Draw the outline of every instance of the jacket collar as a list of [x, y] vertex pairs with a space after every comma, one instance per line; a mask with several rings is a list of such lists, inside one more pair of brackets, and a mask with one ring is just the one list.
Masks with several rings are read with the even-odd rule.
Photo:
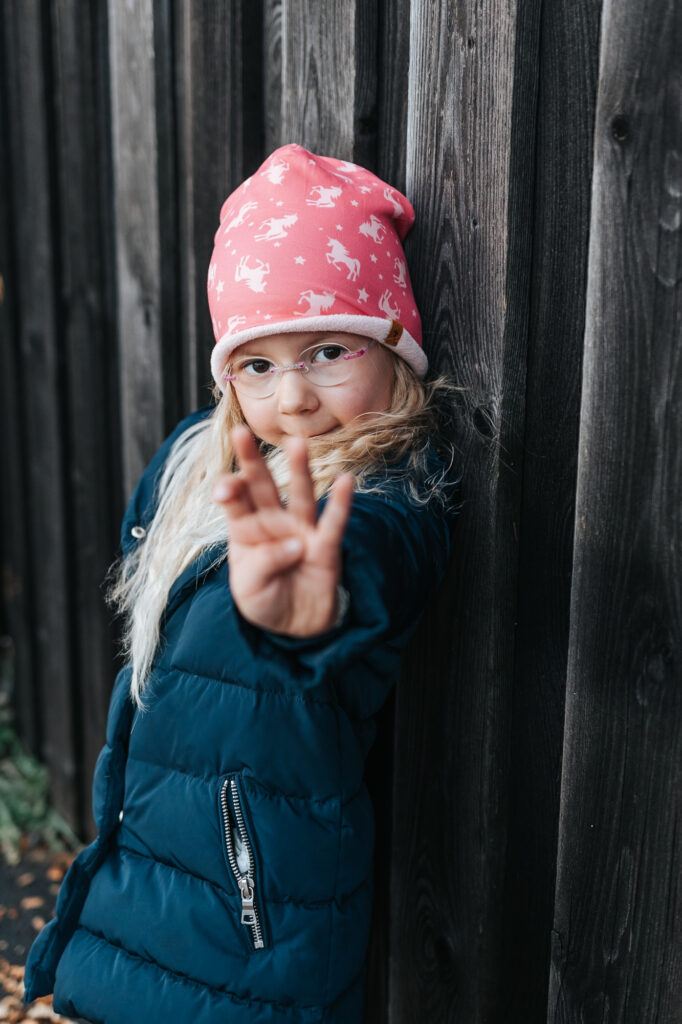
[[171, 585], [162, 618], [162, 622], [166, 621], [192, 590], [196, 590], [204, 578], [213, 569], [223, 568], [227, 572], [227, 564], [225, 558], [216, 568], [213, 564], [224, 548], [224, 543], [217, 542], [204, 550], [192, 561], [185, 568]]

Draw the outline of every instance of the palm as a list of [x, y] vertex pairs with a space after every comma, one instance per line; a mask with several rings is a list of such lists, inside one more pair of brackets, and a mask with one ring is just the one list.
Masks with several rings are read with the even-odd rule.
[[[233, 598], [243, 616], [259, 627], [294, 636], [308, 636], [323, 632], [332, 625], [335, 615], [337, 585], [340, 577], [342, 540], [352, 501], [353, 479], [351, 474], [343, 474], [335, 481], [323, 512], [316, 522], [316, 504], [307, 461], [307, 447], [303, 439], [291, 439], [289, 444], [290, 484], [288, 504], [283, 507], [273, 480], [248, 428], [233, 428], [231, 436], [241, 473], [224, 474], [216, 488], [225, 487], [227, 498], [215, 497], [224, 507], [228, 525], [230, 586]], [[301, 548], [298, 553], [288, 553], [283, 546], [290, 539], [300, 540]]]

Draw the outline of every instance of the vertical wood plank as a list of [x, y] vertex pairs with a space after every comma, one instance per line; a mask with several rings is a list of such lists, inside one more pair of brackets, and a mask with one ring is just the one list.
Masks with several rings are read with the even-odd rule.
[[682, 319], [682, 6], [669, 0], [651, 0], [637, 7], [605, 0], [602, 19], [599, 85], [596, 117], [586, 325], [583, 372], [560, 830], [548, 1021], [590, 1020], [670, 1022], [678, 1020], [682, 1003], [682, 848], [680, 842], [682, 722], [679, 685], [682, 668], [682, 530], [679, 512], [682, 453], [680, 330]]
[[[499, 982], [506, 1021], [544, 1022], [546, 1013], [554, 891], [568, 635], [574, 512], [591, 181], [592, 144], [597, 86], [601, 0], [586, 0], [568, 5], [558, 0], [544, 0], [537, 50], [539, 78], [533, 208], [533, 225], [522, 497], [517, 523], [520, 536], [518, 602], [511, 721], [510, 797], [503, 908], [503, 957]], [[516, 146], [517, 158], [526, 163], [529, 155]], [[529, 44], [533, 33], [523, 28], [524, 39]], [[512, 172], [512, 180], [522, 181], [522, 175]], [[524, 4], [523, 17], [532, 9]]]
[[378, 50], [376, 121], [378, 173], [397, 188], [404, 192], [407, 155], [408, 90], [410, 53], [410, 0], [378, 0], [377, 15], [379, 29]]
[[162, 383], [161, 302], [158, 183], [158, 144], [155, 111], [156, 105], [154, 39], [154, 6], [151, 0], [108, 1], [111, 90], [111, 121], [114, 179], [115, 235], [117, 287], [117, 307], [124, 498], [129, 496], [149, 458], [162, 439], [164, 432], [163, 388]]
[[183, 357], [186, 347], [182, 314], [184, 292], [181, 281], [181, 252], [179, 195], [180, 187], [177, 148], [178, 117], [176, 80], [177, 66], [175, 44], [175, 13], [173, 0], [153, 0], [153, 50], [154, 108], [148, 112], [155, 125], [157, 153], [157, 182], [159, 273], [159, 321], [158, 332], [161, 348], [161, 384], [162, 432], [165, 436], [173, 429], [185, 411], [184, 395], [188, 383], [192, 383], [192, 365], [183, 366]]
[[505, 1018], [500, 988], [502, 919], [508, 799], [509, 729], [513, 669], [524, 406], [535, 123], [538, 4], [530, 5], [524, 17], [516, 3], [456, 5], [414, 1], [411, 5], [406, 190], [416, 209], [417, 222], [405, 245], [424, 326], [424, 343], [431, 362], [468, 389], [452, 416], [461, 453], [464, 509], [456, 527], [451, 566], [437, 603], [415, 637], [396, 696], [395, 812], [391, 931], [390, 1021], [394, 1024], [422, 1019], [467, 1024]]
[[66, 0], [51, 7], [50, 38], [53, 75], [56, 198], [60, 225], [55, 252], [59, 256], [61, 347], [64, 361], [66, 462], [69, 503], [71, 585], [68, 591], [75, 621], [72, 677], [78, 781], [79, 833], [89, 841], [97, 835], [91, 807], [91, 781], [97, 757], [105, 738], [106, 716], [114, 675], [114, 635], [100, 585], [117, 549], [121, 508], [116, 337], [113, 327], [113, 293], [107, 282], [113, 271], [113, 241], [107, 212], [111, 199], [103, 176], [92, 173], [93, 167], [104, 167], [109, 156], [108, 119], [99, 117], [107, 99], [100, 94], [107, 75], [99, 23], [103, 8]]
[[214, 342], [206, 292], [207, 272], [223, 199], [263, 160], [263, 104], [262, 59], [263, 31], [260, 6], [240, 0], [217, 5], [211, 2], [194, 3], [184, 0], [176, 5], [176, 28], [178, 108], [178, 204], [180, 212], [178, 258], [180, 276], [178, 286], [182, 296], [182, 320], [183, 342], [179, 375], [185, 382], [182, 398], [184, 412], [208, 401], [213, 382], [210, 370], [210, 357]]
[[32, 751], [40, 747], [39, 725], [33, 693], [34, 669], [32, 615], [32, 599], [28, 559], [26, 459], [22, 426], [24, 411], [20, 389], [20, 357], [18, 351], [18, 321], [20, 310], [16, 282], [18, 271], [16, 244], [16, 205], [13, 194], [11, 151], [12, 118], [8, 107], [10, 64], [6, 32], [6, 9], [0, 12], [0, 398], [0, 478], [2, 482], [2, 497], [0, 501], [1, 589], [0, 629], [5, 637], [11, 638], [11, 647], [6, 652], [14, 674], [13, 701], [17, 730]]
[[[375, 819], [375, 842], [373, 868], [374, 895], [367, 961], [367, 979], [365, 991], [364, 1020], [373, 1024], [384, 1024], [389, 1020], [391, 947], [390, 942], [392, 861], [394, 843], [401, 843], [404, 810], [399, 799], [394, 807], [393, 796], [396, 690], [412, 684], [409, 671], [405, 670], [376, 719], [376, 737], [367, 758], [365, 778], [373, 803]], [[369, 113], [366, 128], [377, 132], [375, 172], [401, 190], [405, 190], [406, 138], [407, 128], [410, 0], [377, 0], [377, 22], [378, 26], [375, 111]], [[420, 661], [431, 657], [423, 644], [421, 635], [412, 638], [408, 656]]]
[[77, 825], [78, 811], [74, 749], [72, 673], [72, 617], [70, 605], [71, 569], [68, 557], [69, 539], [64, 426], [65, 384], [60, 350], [58, 253], [53, 249], [57, 224], [51, 111], [47, 107], [50, 86], [48, 25], [45, 6], [33, 0], [20, 5], [3, 5], [6, 53], [7, 104], [12, 113], [9, 135], [11, 191], [15, 208], [15, 274], [8, 284], [17, 313], [18, 357], [16, 386], [21, 414], [21, 457], [26, 468], [24, 502], [28, 546], [24, 578], [18, 583], [30, 597], [23, 609], [31, 614], [34, 678], [18, 680], [18, 687], [32, 689], [39, 746], [38, 752], [50, 770], [51, 800], [72, 826]]
[[282, 0], [263, 0], [263, 80], [264, 102], [264, 135], [265, 153], [268, 154], [284, 143], [282, 116]]
[[282, 143], [296, 142], [318, 153], [356, 161], [374, 170], [376, 160], [376, 72], [377, 38], [376, 4], [360, 0], [347, 0], [342, 4], [323, 5], [310, 0], [282, 0]]

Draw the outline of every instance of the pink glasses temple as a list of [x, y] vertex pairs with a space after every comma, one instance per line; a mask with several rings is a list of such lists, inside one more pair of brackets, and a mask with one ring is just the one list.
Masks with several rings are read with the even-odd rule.
[[[274, 373], [306, 366], [305, 362], [299, 362], [281, 366], [271, 367], [268, 373]], [[368, 346], [352, 353], [348, 353], [342, 357], [345, 360], [356, 358], [363, 355], [368, 351]], [[229, 375], [225, 372], [220, 379], [224, 382], [228, 382], [237, 379], [237, 374]]]

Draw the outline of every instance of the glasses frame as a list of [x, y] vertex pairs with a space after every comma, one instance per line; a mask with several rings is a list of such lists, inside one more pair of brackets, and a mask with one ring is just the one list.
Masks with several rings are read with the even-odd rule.
[[[232, 363], [228, 364], [221, 378], [224, 383], [232, 382], [236, 390], [240, 390], [249, 397], [259, 400], [271, 397], [275, 394], [281, 376], [284, 372], [295, 370], [305, 374], [310, 372], [310, 366], [305, 360], [300, 362], [300, 356], [311, 350], [334, 346], [345, 347], [341, 342], [330, 341], [326, 344], [321, 341], [307, 346], [299, 355], [299, 361], [282, 365], [273, 365], [266, 374], [258, 375], [264, 379], [270, 375], [277, 375], [272, 391], [265, 395], [256, 395], [240, 388], [238, 384], [238, 375], [229, 373]], [[376, 343], [376, 339], [368, 339], [367, 344], [355, 351], [350, 351], [341, 358], [345, 360], [358, 358], [366, 354]], [[312, 379], [311, 383], [316, 387], [338, 387], [348, 382], [342, 381], [335, 384], [319, 384]], [[260, 358], [266, 361], [267, 357], [251, 356], [246, 359], [256, 359]]]

